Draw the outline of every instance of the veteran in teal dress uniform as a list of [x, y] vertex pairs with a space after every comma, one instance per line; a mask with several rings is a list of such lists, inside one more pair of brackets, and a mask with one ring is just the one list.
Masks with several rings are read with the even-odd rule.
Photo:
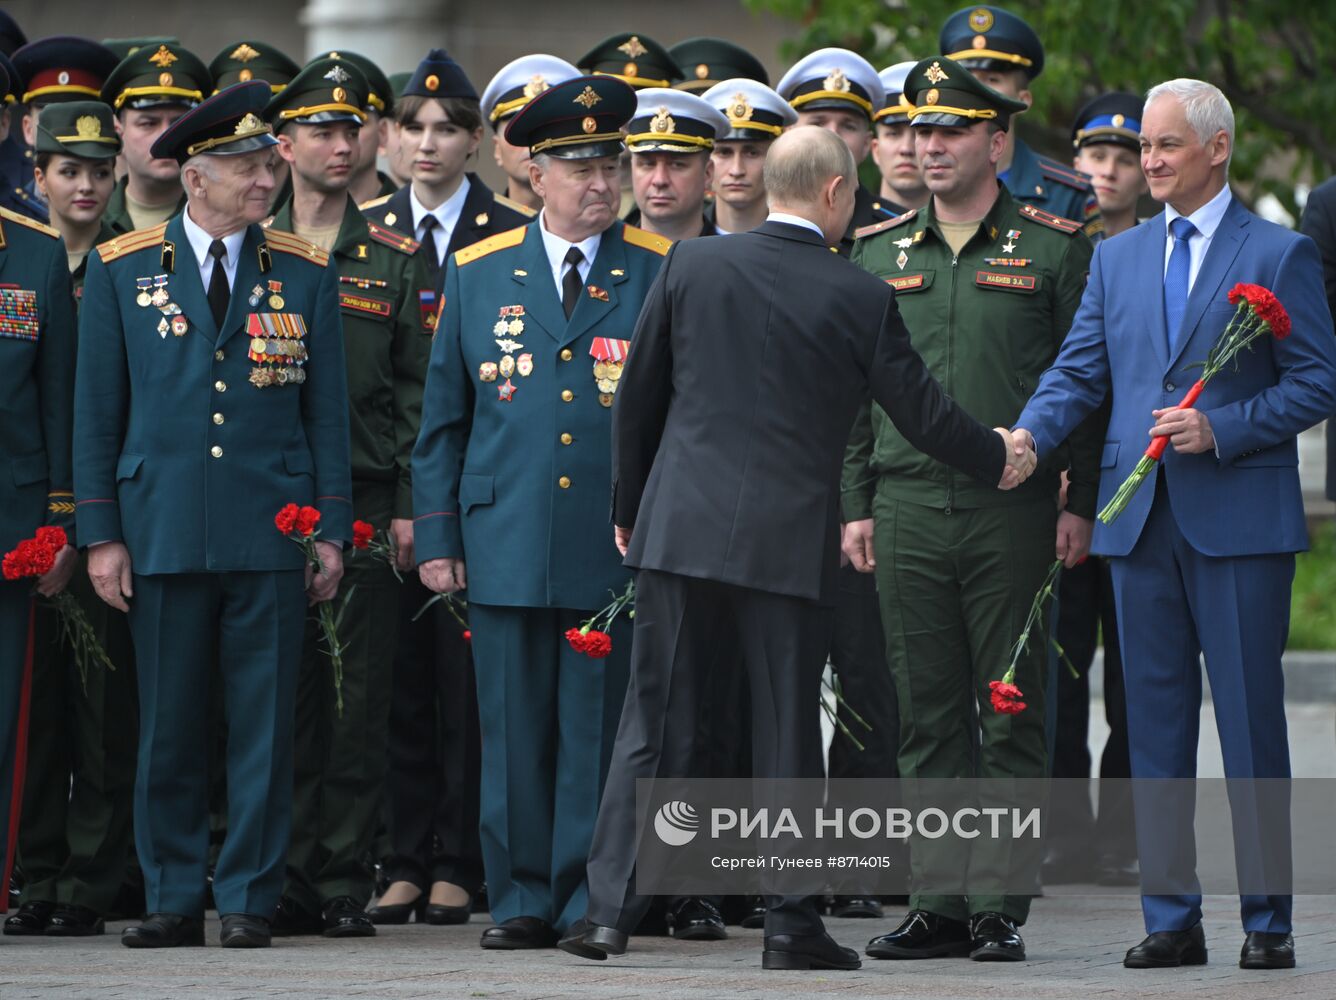
[[[178, 120], [154, 143], [153, 156], [178, 159], [189, 200], [186, 211], [160, 226], [117, 237], [97, 248], [87, 270], [76, 391], [76, 505], [94, 587], [106, 602], [128, 610], [138, 661], [141, 725], [135, 808], [136, 846], [145, 877], [149, 919], [123, 932], [122, 943], [139, 948], [202, 943], [208, 837], [206, 718], [211, 664], [217, 658], [227, 712], [228, 833], [212, 883], [225, 947], [267, 946], [269, 920], [279, 899], [289, 838], [294, 698], [307, 602], [329, 599], [342, 573], [341, 544], [351, 537], [348, 407], [336, 273], [323, 250], [290, 234], [259, 228], [273, 192], [274, 136], [260, 116], [272, 92], [256, 80], [223, 90]], [[275, 530], [274, 516], [287, 502], [319, 508], [322, 571], [309, 580], [301, 548]]]
[[413, 458], [415, 548], [424, 584], [441, 593], [467, 586], [482, 731], [481, 837], [494, 927], [483, 933], [484, 948], [552, 947], [557, 935], [583, 914], [586, 901], [585, 862], [628, 677], [631, 631], [624, 617], [612, 631], [612, 656], [594, 661], [569, 648], [562, 635], [610, 601], [630, 580], [609, 534], [611, 408], [634, 323], [670, 242], [618, 221], [620, 130], [636, 107], [632, 88], [613, 77], [578, 77], [540, 93], [507, 127], [507, 141], [531, 148], [533, 185], [546, 204], [538, 220], [456, 252], [447, 264], [444, 311], [433, 344], [420, 434]]

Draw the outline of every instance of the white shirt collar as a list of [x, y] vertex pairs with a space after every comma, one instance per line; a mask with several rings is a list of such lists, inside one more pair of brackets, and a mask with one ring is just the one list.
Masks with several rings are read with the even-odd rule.
[[[1227, 182], [1214, 197], [1187, 217], [1197, 231], [1209, 241], [1219, 226], [1232, 198], [1229, 186]], [[1165, 204], [1166, 230], [1168, 232], [1170, 224], [1182, 215], [1170, 205]]]
[[428, 215], [432, 215], [436, 218], [438, 225], [435, 237], [439, 258], [448, 245], [459, 220], [470, 189], [469, 178], [465, 174], [456, 190], [449, 198], [434, 209], [427, 209], [416, 196], [416, 191], [410, 183], [410, 204], [413, 217], [413, 234], [416, 239], [423, 218]]
[[558, 293], [560, 295], [566, 254], [571, 246], [577, 246], [583, 255], [583, 260], [579, 266], [582, 282], [586, 280], [601, 243], [602, 233], [597, 233], [578, 243], [572, 243], [550, 232], [546, 226], [545, 209], [539, 214], [539, 229]]
[[[183, 213], [183, 228], [198, 265], [206, 290], [212, 273], [213, 259], [208, 252], [214, 238], [193, 222], [188, 207]], [[244, 226], [238, 230], [221, 238], [226, 250], [225, 271], [229, 281], [229, 286], [234, 282], [241, 246], [248, 228]]]
[[807, 229], [815, 233], [825, 242], [825, 236], [819, 226], [810, 220], [802, 217], [779, 212], [770, 212], [767, 217], [766, 222], [778, 222]]

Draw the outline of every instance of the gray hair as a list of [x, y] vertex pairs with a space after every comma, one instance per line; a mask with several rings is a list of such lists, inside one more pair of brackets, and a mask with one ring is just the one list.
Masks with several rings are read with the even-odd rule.
[[[1207, 82], [1189, 78], [1177, 78], [1159, 84], [1151, 88], [1147, 94], [1145, 103], [1146, 107], [1162, 96], [1173, 96], [1183, 108], [1188, 123], [1202, 144], [1209, 143], [1219, 131], [1224, 131], [1228, 139], [1231, 159], [1234, 146], [1235, 132], [1235, 120], [1232, 106], [1220, 89]], [[1227, 172], [1229, 164], [1228, 159], [1225, 165]]]
[[181, 166], [182, 175], [189, 169], [195, 169], [212, 181], [217, 181], [220, 176], [217, 166], [209, 154], [205, 153], [200, 153], [188, 158]]
[[763, 169], [763, 181], [769, 204], [784, 206], [811, 205], [817, 201], [823, 188], [835, 176], [842, 176], [847, 184], [854, 185], [857, 181], [857, 168], [852, 155], [843, 140], [826, 129], [813, 126], [798, 126], [787, 131], [776, 140], [768, 152]]

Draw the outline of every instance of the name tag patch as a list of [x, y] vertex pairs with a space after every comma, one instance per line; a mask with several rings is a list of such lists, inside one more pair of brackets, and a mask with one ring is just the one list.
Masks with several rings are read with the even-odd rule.
[[1017, 291], [1034, 291], [1036, 287], [1036, 276], [1022, 275], [984, 271], [976, 271], [976, 286], [996, 288]]
[[898, 291], [908, 290], [922, 288], [925, 280], [923, 274], [916, 274], [912, 275], [902, 275], [892, 276], [885, 279], [888, 284]]
[[389, 317], [392, 312], [391, 302], [346, 291], [340, 291], [340, 303], [341, 307], [357, 312], [384, 318]]

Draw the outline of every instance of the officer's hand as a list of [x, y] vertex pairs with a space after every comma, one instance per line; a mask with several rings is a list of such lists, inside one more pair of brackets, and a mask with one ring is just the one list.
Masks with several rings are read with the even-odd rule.
[[615, 544], [620, 554], [624, 557], [627, 555], [629, 544], [631, 539], [632, 529], [614, 525], [614, 538]]
[[1085, 561], [1089, 553], [1094, 525], [1093, 521], [1064, 510], [1058, 515], [1055, 553], [1057, 558], [1062, 560], [1065, 567], [1069, 569]]
[[1168, 436], [1176, 452], [1183, 454], [1195, 454], [1214, 450], [1215, 441], [1209, 420], [1203, 412], [1195, 409], [1181, 409], [1175, 408], [1153, 410], [1152, 416], [1158, 421], [1149, 433], [1154, 437]]
[[997, 488], [1005, 491], [1015, 488], [1024, 482], [1035, 469], [1037, 462], [1032, 440], [1026, 432], [1020, 431], [1023, 437], [1014, 435], [1007, 428], [997, 427], [995, 431], [1003, 440], [1006, 447], [1006, 466]]
[[391, 519], [390, 530], [395, 542], [396, 550], [396, 567], [401, 571], [411, 571], [415, 564], [413, 552], [413, 521], [409, 519]]
[[105, 542], [89, 548], [88, 569], [90, 579], [97, 594], [104, 602], [120, 611], [129, 612], [127, 599], [133, 596], [131, 559], [125, 544], [118, 542]]
[[873, 519], [868, 518], [846, 523], [843, 528], [841, 544], [842, 550], [856, 570], [863, 573], [871, 573], [875, 568], [876, 562], [873, 541]]
[[321, 562], [321, 571], [315, 572], [308, 564], [307, 571], [307, 591], [310, 603], [315, 604], [330, 600], [334, 597], [343, 574], [342, 548], [336, 543], [318, 540], [314, 543]]
[[419, 566], [420, 579], [425, 587], [435, 593], [442, 594], [449, 594], [466, 588], [467, 584], [465, 565], [463, 559], [439, 558], [426, 561]]
[[77, 551], [67, 543], [56, 555], [54, 564], [49, 571], [38, 578], [37, 589], [38, 593], [45, 597], [51, 597], [61, 592], [68, 585], [77, 564]]

